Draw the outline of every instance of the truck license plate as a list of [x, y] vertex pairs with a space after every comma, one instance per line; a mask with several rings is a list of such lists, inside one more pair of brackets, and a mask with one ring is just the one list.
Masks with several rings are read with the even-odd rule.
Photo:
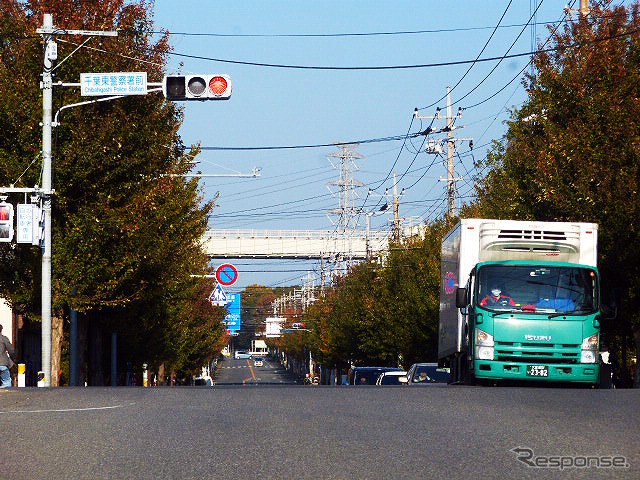
[[528, 365], [527, 368], [527, 376], [542, 377], [548, 377], [548, 366], [544, 365]]

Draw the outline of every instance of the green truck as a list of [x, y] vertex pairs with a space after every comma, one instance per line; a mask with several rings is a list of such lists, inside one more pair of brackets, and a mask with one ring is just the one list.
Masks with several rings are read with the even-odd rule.
[[597, 385], [601, 382], [600, 327], [604, 316], [600, 304], [600, 280], [597, 268], [597, 225], [592, 223], [576, 223], [473, 219], [463, 219], [445, 237], [442, 244], [439, 337], [439, 363], [451, 367], [452, 383], [494, 383], [500, 380], [574, 382]]

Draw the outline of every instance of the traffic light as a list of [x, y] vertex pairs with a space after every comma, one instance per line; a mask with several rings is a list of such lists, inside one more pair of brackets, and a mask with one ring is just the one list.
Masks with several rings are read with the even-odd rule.
[[13, 240], [14, 230], [13, 226], [14, 218], [14, 214], [13, 205], [6, 203], [3, 200], [0, 204], [0, 242], [10, 242]]
[[199, 75], [177, 75], [165, 76], [163, 80], [163, 95], [169, 100], [226, 100], [230, 98], [232, 91], [231, 79], [229, 75], [223, 74], [209, 74]]

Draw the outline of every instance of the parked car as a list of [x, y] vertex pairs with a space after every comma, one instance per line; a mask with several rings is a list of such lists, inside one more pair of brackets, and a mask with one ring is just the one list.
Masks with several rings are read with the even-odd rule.
[[251, 358], [251, 356], [248, 352], [240, 350], [236, 351], [234, 356], [236, 360], [237, 359], [246, 359]]
[[383, 372], [378, 378], [375, 385], [401, 385], [400, 378], [404, 376], [406, 377], [407, 371], [389, 371], [387, 372]]
[[384, 367], [353, 367], [349, 373], [349, 385], [375, 385], [378, 378], [381, 374], [390, 371], [402, 371], [402, 368]]
[[417, 363], [412, 365], [407, 372], [406, 377], [399, 380], [403, 383], [410, 385], [422, 385], [445, 384], [450, 382], [450, 368], [439, 367], [437, 363]]

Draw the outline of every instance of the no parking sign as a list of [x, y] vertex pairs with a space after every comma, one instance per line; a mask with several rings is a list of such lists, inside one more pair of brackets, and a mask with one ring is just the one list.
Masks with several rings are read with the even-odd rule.
[[238, 272], [235, 266], [228, 264], [221, 264], [216, 271], [216, 278], [219, 284], [226, 286], [231, 285], [235, 283], [238, 277]]

